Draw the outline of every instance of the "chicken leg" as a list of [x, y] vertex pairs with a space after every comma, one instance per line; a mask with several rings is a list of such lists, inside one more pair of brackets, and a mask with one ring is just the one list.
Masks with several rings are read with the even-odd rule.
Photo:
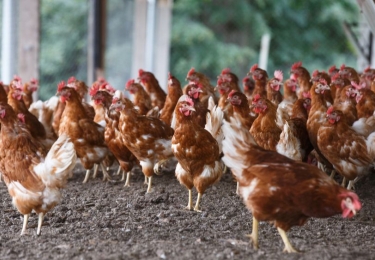
[[117, 169], [116, 175], [119, 175], [120, 174], [122, 170], [121, 166], [119, 166], [118, 171]]
[[112, 180], [106, 169], [106, 167], [102, 164], [104, 163], [100, 163], [101, 168], [103, 173], [103, 181], [108, 180], [106, 181], [110, 181]]
[[147, 185], [148, 185], [148, 178], [145, 174], [144, 184]]
[[44, 213], [40, 212], [42, 213], [39, 213], [38, 221], [37, 234], [39, 236], [41, 232], [41, 228], [43, 223], [44, 215]]
[[199, 205], [202, 195], [201, 193], [198, 193], [198, 195], [195, 207], [194, 206], [194, 211], [201, 212], [201, 210], [199, 210]]
[[252, 233], [250, 235], [246, 235], [252, 240], [252, 242], [254, 249], [258, 249], [259, 248], [258, 243], [258, 233], [259, 223], [257, 219], [253, 216]]
[[[130, 187], [130, 176], [131, 172], [129, 170], [126, 174], [126, 180], [124, 186], [125, 187]], [[123, 175], [124, 174], [123, 176], [125, 175], [125, 171], [123, 171]]]
[[87, 171], [86, 169], [86, 174], [84, 179], [83, 182], [83, 183], [87, 183], [87, 182], [89, 178], [90, 173], [90, 169], [88, 169]]
[[192, 190], [191, 189], [187, 190], [189, 191], [189, 199], [187, 207], [185, 207], [185, 209], [192, 210], [193, 209], [192, 204]]
[[150, 177], [148, 177], [148, 184], [147, 193], [150, 193], [151, 192], [152, 180], [152, 176]]
[[28, 221], [29, 217], [29, 214], [25, 214], [24, 217], [23, 221], [23, 225], [21, 233], [21, 236], [24, 235], [27, 228]]
[[94, 164], [94, 170], [93, 177], [91, 178], [95, 179], [97, 175], [99, 166], [98, 164]]
[[286, 252], [291, 253], [295, 253], [300, 252], [293, 248], [293, 247], [290, 243], [286, 233], [284, 230], [278, 227], [277, 228], [277, 229], [284, 243], [285, 247], [283, 251]]

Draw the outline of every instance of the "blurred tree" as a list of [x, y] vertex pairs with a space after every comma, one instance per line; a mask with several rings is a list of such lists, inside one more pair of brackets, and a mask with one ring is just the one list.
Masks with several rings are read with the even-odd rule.
[[258, 62], [258, 53], [260, 46], [260, 39], [265, 32], [271, 33], [271, 38], [268, 68], [270, 75], [276, 69], [280, 69], [287, 73], [294, 62], [301, 60], [306, 68], [311, 71], [315, 69], [324, 70], [333, 64], [338, 65], [344, 63], [355, 67], [356, 58], [351, 47], [346, 39], [341, 25], [343, 20], [351, 22], [358, 20], [358, 9], [354, 0], [311, 0], [307, 1], [293, 0], [235, 0], [176, 0], [174, 6], [172, 31], [171, 70], [180, 80], [185, 78], [187, 71], [192, 67], [208, 75], [214, 80], [223, 68], [228, 67], [241, 78], [243, 77], [252, 65]]
[[71, 0], [67, 1], [63, 0], [41, 0], [41, 36], [40, 71], [40, 81], [41, 87], [39, 93], [40, 99], [44, 100], [49, 98], [56, 93], [57, 85], [62, 80], [66, 81], [69, 77], [74, 76], [78, 79], [82, 80], [86, 80], [87, 76], [87, 29], [88, 5], [87, 0]]

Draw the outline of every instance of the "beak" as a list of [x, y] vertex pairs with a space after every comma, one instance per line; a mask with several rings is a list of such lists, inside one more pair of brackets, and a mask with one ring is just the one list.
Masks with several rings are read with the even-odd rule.
[[192, 106], [190, 106], [188, 107], [189, 111], [194, 111], [195, 112], [196, 111], [194, 107]]

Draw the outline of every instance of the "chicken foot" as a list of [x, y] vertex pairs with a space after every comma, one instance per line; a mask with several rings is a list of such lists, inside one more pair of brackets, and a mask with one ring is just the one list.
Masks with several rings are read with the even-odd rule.
[[252, 233], [249, 235], [246, 236], [249, 237], [251, 239], [254, 249], [258, 249], [259, 248], [258, 243], [258, 233], [259, 225], [259, 221], [253, 216]]
[[42, 226], [44, 217], [44, 213], [39, 213], [38, 221], [37, 234], [39, 236], [41, 232], [41, 228]]
[[191, 189], [187, 190], [189, 191], [189, 199], [187, 207], [185, 207], [185, 209], [190, 210], [194, 209], [193, 208], [192, 203], [192, 190]]
[[277, 229], [284, 243], [285, 247], [283, 251], [285, 252], [292, 253], [297, 253], [300, 251], [298, 251], [295, 249], [294, 249], [289, 240], [285, 231], [282, 229], [278, 227], [277, 228]]
[[195, 207], [194, 206], [194, 211], [201, 212], [201, 210], [199, 210], [199, 205], [202, 195], [201, 193], [198, 193], [198, 195]]
[[25, 214], [24, 217], [23, 221], [23, 225], [21, 233], [21, 236], [25, 234], [27, 227], [29, 216], [29, 214]]
[[93, 177], [91, 178], [95, 179], [97, 175], [99, 166], [98, 164], [94, 164], [94, 170]]
[[[125, 187], [130, 187], [130, 176], [131, 172], [129, 170], [126, 174], [126, 180], [124, 186]], [[125, 175], [125, 171], [123, 171], [123, 179]]]

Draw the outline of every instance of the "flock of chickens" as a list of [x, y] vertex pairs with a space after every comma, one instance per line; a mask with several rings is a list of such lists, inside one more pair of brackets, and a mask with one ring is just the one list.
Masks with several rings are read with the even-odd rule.
[[[117, 160], [126, 186], [130, 186], [130, 173], [134, 167], [140, 167], [145, 177], [147, 192], [151, 191], [154, 174], [161, 174], [167, 167], [174, 167], [177, 180], [189, 190], [188, 209], [199, 211], [201, 198], [207, 188], [217, 182], [228, 168], [237, 182], [237, 192], [253, 215], [253, 227], [251, 237], [254, 247], [258, 248], [258, 221], [269, 221], [275, 224], [285, 245], [285, 252], [296, 252], [285, 233], [293, 226], [303, 225], [309, 217], [329, 217], [341, 213], [343, 217], [351, 217], [362, 208], [358, 197], [353, 191], [355, 182], [373, 170], [375, 158], [375, 69], [368, 68], [360, 75], [352, 68], [342, 65], [339, 69], [332, 65], [328, 72], [315, 70], [311, 75], [299, 62], [292, 64], [290, 78], [284, 80], [282, 71], [275, 71], [273, 78], [255, 64], [243, 80], [241, 89], [238, 77], [228, 69], [223, 69], [218, 78], [216, 87], [212, 86], [208, 77], [192, 68], [187, 75], [188, 84], [182, 88], [178, 79], [168, 74], [168, 94], [163, 91], [154, 75], [150, 72], [139, 70], [139, 82], [130, 79], [124, 87], [132, 96], [132, 101], [126, 98], [122, 91], [113, 89], [105, 79], [100, 78], [88, 89], [85, 83], [73, 77], [58, 84], [57, 94], [46, 101], [32, 102], [32, 92], [38, 88], [38, 82], [34, 79], [24, 85], [17, 75], [8, 85], [0, 83], [0, 117], [1, 127], [0, 150], [0, 172], [15, 206], [25, 216], [21, 235], [26, 231], [29, 214], [34, 210], [39, 216], [37, 234], [40, 234], [44, 215], [60, 202], [62, 189], [71, 175], [77, 159], [87, 171], [83, 183], [88, 182], [92, 168], [96, 176], [100, 166], [105, 180], [111, 179], [107, 169]], [[199, 195], [194, 206], [192, 199], [192, 190], [194, 186]], [[335, 173], [342, 175], [342, 184], [338, 184], [334, 178]], [[88, 91], [93, 103], [87, 103], [85, 98]]]

